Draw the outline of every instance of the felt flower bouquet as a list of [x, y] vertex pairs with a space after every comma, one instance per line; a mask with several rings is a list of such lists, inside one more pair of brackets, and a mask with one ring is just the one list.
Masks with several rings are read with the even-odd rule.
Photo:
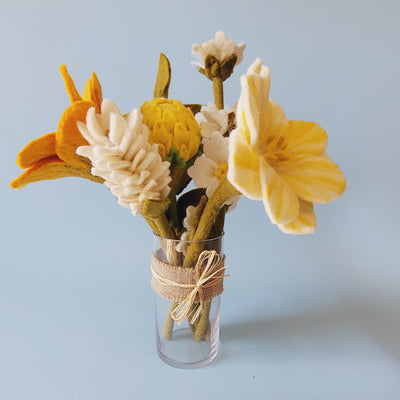
[[[10, 183], [12, 188], [20, 188], [35, 181], [75, 176], [104, 184], [117, 199], [119, 204], [130, 209], [133, 215], [140, 214], [158, 237], [176, 241], [172, 247], [163, 247], [167, 263], [193, 269], [204, 249], [204, 241], [222, 236], [225, 215], [235, 207], [240, 195], [262, 201], [266, 212], [272, 223], [285, 233], [296, 234], [312, 233], [317, 226], [312, 204], [330, 203], [342, 194], [346, 186], [345, 179], [339, 168], [326, 153], [327, 135], [323, 128], [313, 122], [288, 120], [282, 108], [269, 97], [270, 81], [270, 69], [259, 59], [255, 60], [241, 79], [241, 94], [236, 105], [229, 109], [224, 108], [223, 84], [232, 74], [236, 65], [242, 61], [245, 45], [226, 38], [224, 33], [218, 31], [215, 38], [206, 43], [193, 45], [193, 54], [199, 57], [198, 71], [212, 82], [215, 103], [204, 106], [197, 104], [183, 104], [177, 99], [168, 99], [171, 71], [169, 60], [161, 53], [153, 99], [147, 100], [139, 107], [124, 115], [111, 100], [103, 100], [101, 86], [94, 72], [80, 95], [65, 66], [60, 66], [61, 73], [71, 104], [63, 113], [56, 130], [30, 142], [18, 155], [17, 164], [26, 171]], [[207, 304], [212, 300], [202, 301], [198, 288], [183, 317], [188, 319], [197, 341], [206, 340], [210, 326], [208, 319]], [[164, 328], [164, 338], [171, 337], [173, 321], [182, 322], [178, 315], [187, 302], [186, 298], [180, 301], [172, 301]], [[166, 277], [159, 278], [165, 287]], [[214, 271], [213, 279], [222, 275]]]

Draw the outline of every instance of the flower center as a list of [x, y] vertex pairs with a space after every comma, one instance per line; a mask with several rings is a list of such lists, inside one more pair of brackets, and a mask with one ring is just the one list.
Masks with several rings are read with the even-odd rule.
[[282, 162], [288, 160], [288, 157], [285, 151], [288, 145], [286, 141], [284, 136], [270, 135], [264, 144], [262, 153], [267, 162], [273, 167]]
[[226, 175], [228, 170], [228, 163], [226, 162], [222, 162], [218, 167], [218, 168], [214, 170], [214, 175], [218, 177], [221, 181]]

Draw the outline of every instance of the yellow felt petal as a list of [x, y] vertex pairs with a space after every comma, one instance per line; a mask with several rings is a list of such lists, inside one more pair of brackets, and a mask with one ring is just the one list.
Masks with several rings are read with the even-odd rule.
[[278, 224], [279, 229], [285, 233], [292, 234], [306, 234], [313, 233], [316, 228], [316, 218], [313, 209], [313, 204], [309, 202], [299, 199], [300, 208], [298, 217], [286, 224]]
[[242, 78], [242, 97], [247, 100], [244, 103], [244, 112], [245, 110], [247, 124], [251, 135], [251, 143], [252, 145], [256, 144], [259, 132], [265, 131], [268, 121], [268, 103], [270, 83], [270, 69], [262, 65], [262, 61], [258, 58], [249, 69], [248, 74]]
[[43, 136], [32, 141], [25, 146], [19, 153], [16, 160], [17, 165], [23, 169], [25, 169], [31, 166], [38, 161], [49, 157], [56, 156], [55, 143], [55, 132], [51, 132]]
[[81, 134], [77, 126], [77, 121], [85, 122], [88, 109], [94, 107], [94, 103], [86, 101], [76, 101], [64, 111], [60, 120], [56, 134], [56, 150], [59, 157], [67, 163], [89, 169], [91, 168], [90, 161], [87, 159], [76, 154], [76, 150], [78, 146], [88, 145], [88, 143]]
[[305, 156], [294, 157], [279, 166], [279, 172], [286, 182], [298, 196], [313, 203], [328, 203], [338, 198], [344, 191], [346, 187], [346, 181], [344, 176], [337, 165], [328, 158], [323, 155], [319, 156]]
[[272, 223], [277, 224], [284, 224], [290, 222], [298, 216], [299, 212], [299, 203], [296, 195], [291, 188], [276, 172], [271, 166], [263, 160], [261, 160], [260, 167], [260, 179], [262, 190], [262, 198], [265, 210], [270, 218]]
[[70, 99], [71, 104], [76, 101], [81, 101], [82, 99], [78, 91], [77, 90], [73, 81], [67, 70], [66, 66], [64, 64], [59, 67], [61, 74], [63, 80], [65, 85], [65, 88]]
[[283, 126], [287, 125], [287, 119], [281, 107], [269, 98], [270, 78], [270, 69], [262, 65], [262, 61], [258, 58], [248, 70], [247, 75], [241, 78], [242, 90], [237, 109], [237, 121], [240, 128], [245, 128], [242, 132], [254, 150], [261, 144], [266, 142], [268, 137], [280, 134]]
[[34, 164], [32, 167], [25, 171], [18, 177], [10, 183], [10, 187], [19, 189], [30, 183], [45, 180], [49, 180], [72, 176], [81, 177], [97, 182], [102, 183], [104, 179], [94, 176], [86, 169], [67, 164], [57, 157], [52, 157], [40, 161]]
[[286, 151], [293, 153], [310, 154], [318, 154], [325, 151], [327, 144], [327, 135], [324, 129], [314, 122], [298, 121], [289, 121], [285, 128], [285, 137], [287, 145]]
[[94, 102], [96, 105], [96, 112], [100, 112], [101, 108], [102, 98], [102, 89], [99, 81], [95, 73], [93, 72], [92, 71], [92, 76], [88, 80], [85, 85], [84, 92], [83, 90], [82, 96], [83, 100], [90, 101]]
[[249, 145], [243, 137], [238, 129], [231, 132], [229, 143], [228, 176], [227, 177], [233, 186], [247, 197], [254, 200], [262, 200], [262, 191], [259, 176], [259, 165], [258, 156], [251, 151]]

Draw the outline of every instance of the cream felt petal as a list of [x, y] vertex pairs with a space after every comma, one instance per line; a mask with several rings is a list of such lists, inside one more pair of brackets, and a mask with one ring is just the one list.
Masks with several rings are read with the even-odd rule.
[[299, 199], [300, 208], [298, 217], [288, 223], [284, 224], [278, 224], [279, 229], [285, 233], [292, 234], [306, 234], [313, 233], [316, 228], [316, 218], [313, 209], [313, 204], [309, 202]]
[[218, 165], [212, 160], [205, 157], [198, 157], [195, 162], [194, 165], [188, 168], [187, 172], [190, 177], [193, 178], [194, 182], [197, 187], [207, 187], [211, 180], [214, 176], [214, 172]]
[[262, 198], [265, 210], [270, 218], [272, 223], [277, 224], [282, 224], [290, 222], [298, 216], [299, 212], [299, 202], [297, 197], [290, 187], [281, 176], [277, 174], [275, 170], [267, 163], [264, 160], [260, 165], [260, 170], [259, 170], [262, 193]]
[[[197, 158], [194, 165], [187, 169], [188, 175], [194, 179], [194, 182], [197, 187], [206, 188], [206, 194], [208, 198], [210, 198], [227, 174], [228, 168], [229, 138], [224, 136], [217, 132], [214, 132], [209, 140], [206, 141], [204, 145], [204, 156]], [[229, 205], [233, 202], [229, 198]]]
[[121, 115], [121, 114], [118, 108], [111, 100], [107, 99], [104, 99], [101, 105], [101, 112], [100, 116], [101, 120], [101, 124], [104, 128], [109, 129], [110, 125], [110, 115], [113, 114]]
[[226, 58], [236, 53], [237, 59], [235, 65], [239, 64], [243, 58], [243, 52], [246, 46], [244, 43], [238, 45], [231, 39], [226, 39], [225, 33], [218, 31], [215, 36], [215, 39], [213, 39], [208, 42], [203, 43], [202, 45], [198, 44], [193, 44], [192, 48], [193, 52], [192, 54], [199, 57], [203, 62], [203, 64], [198, 64], [198, 66], [204, 66], [204, 62], [206, 57], [210, 55], [214, 56], [220, 63]]
[[212, 159], [218, 166], [222, 163], [227, 161], [228, 157], [229, 147], [229, 138], [222, 136], [219, 132], [215, 132], [211, 135], [211, 139], [205, 143], [203, 148], [205, 156], [209, 159]]
[[200, 127], [200, 133], [203, 139], [211, 138], [212, 133], [217, 132], [224, 136], [228, 128], [228, 114], [225, 110], [217, 108], [214, 104], [211, 104], [206, 107], [202, 107], [200, 112], [195, 115], [195, 118], [198, 123]]
[[291, 159], [279, 166], [279, 173], [295, 193], [303, 199], [312, 202], [321, 204], [330, 202], [338, 198], [344, 191], [346, 187], [346, 181], [342, 173], [337, 165], [323, 156], [298, 156]]
[[254, 200], [262, 200], [262, 190], [260, 182], [259, 169], [259, 157], [251, 151], [249, 146], [239, 130], [237, 129], [232, 131], [229, 139], [230, 143], [227, 178], [236, 188], [247, 197]]
[[186, 216], [183, 220], [183, 225], [186, 230], [181, 234], [180, 241], [175, 247], [175, 249], [179, 252], [185, 253], [188, 246], [188, 245], [189, 244], [185, 242], [190, 240], [190, 232], [192, 231], [193, 225], [198, 207], [199, 206], [193, 206], [191, 205], [186, 208]]
[[[109, 141], [106, 135], [106, 130], [103, 128], [101, 123], [96, 116], [95, 108], [93, 107], [88, 110], [86, 118], [86, 125], [78, 122], [79, 126], [78, 127], [81, 133], [88, 141], [91, 145], [98, 144], [105, 144]], [[88, 132], [92, 132], [89, 135]]]
[[285, 140], [287, 144], [286, 150], [287, 152], [303, 154], [319, 154], [324, 152], [326, 148], [328, 139], [325, 130], [317, 124], [313, 122], [301, 121], [289, 121], [285, 128]]

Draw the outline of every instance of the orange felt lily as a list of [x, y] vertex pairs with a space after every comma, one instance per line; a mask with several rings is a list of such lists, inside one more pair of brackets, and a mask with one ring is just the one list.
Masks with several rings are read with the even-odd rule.
[[54, 179], [71, 176], [77, 176], [101, 183], [103, 179], [91, 174], [91, 164], [89, 160], [76, 154], [77, 147], [88, 144], [79, 131], [77, 125], [78, 121], [85, 122], [87, 112], [92, 106], [99, 112], [102, 100], [101, 86], [95, 74], [87, 81], [82, 96], [78, 92], [68, 72], [65, 65], [61, 65], [60, 69], [67, 93], [70, 99], [71, 104], [62, 115], [56, 132], [49, 133], [28, 143], [18, 154], [16, 164], [26, 170], [9, 184], [13, 188], [21, 188], [31, 182]]

